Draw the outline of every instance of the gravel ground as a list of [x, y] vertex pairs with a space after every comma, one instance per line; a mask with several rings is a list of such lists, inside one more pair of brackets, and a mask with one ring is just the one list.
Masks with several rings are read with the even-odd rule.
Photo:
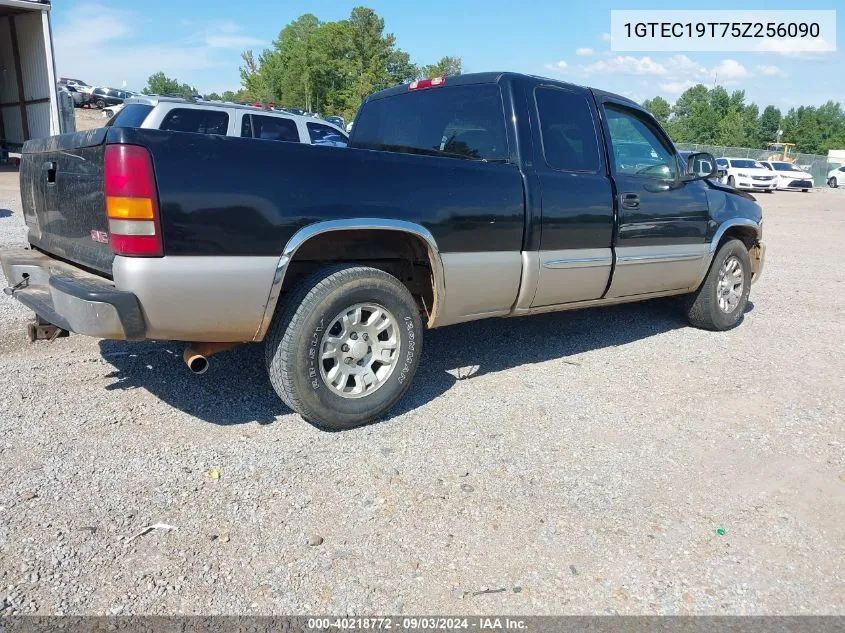
[[[108, 342], [77, 336], [28, 346], [23, 335], [28, 312], [4, 295], [0, 303], [0, 611], [86, 614], [243, 613], [762, 614], [845, 613], [845, 435], [843, 387], [845, 191], [760, 195], [766, 214], [767, 263], [742, 326], [725, 334], [687, 328], [671, 301], [457, 326], [427, 333], [421, 367], [411, 391], [389, 420], [342, 434], [317, 431], [273, 397], [257, 346], [215, 356], [207, 375], [190, 375], [175, 344]], [[24, 237], [17, 187], [0, 173], [0, 247], [21, 244]], [[179, 529], [156, 529], [127, 543], [145, 527], [159, 522]]]

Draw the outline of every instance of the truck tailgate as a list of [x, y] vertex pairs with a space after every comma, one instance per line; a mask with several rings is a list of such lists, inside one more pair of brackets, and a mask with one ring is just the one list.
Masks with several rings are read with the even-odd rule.
[[38, 249], [97, 272], [110, 275], [114, 255], [108, 241], [108, 227], [105, 209], [103, 171], [106, 128], [30, 141], [24, 144], [20, 170], [22, 198], [24, 217], [29, 229], [29, 242]]

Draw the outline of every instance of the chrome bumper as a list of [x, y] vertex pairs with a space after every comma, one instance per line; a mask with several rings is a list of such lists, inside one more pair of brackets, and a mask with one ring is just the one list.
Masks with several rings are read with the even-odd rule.
[[38, 251], [26, 249], [11, 249], [0, 252], [0, 263], [8, 284], [7, 293], [32, 310], [43, 319], [61, 328], [75, 333], [110, 339], [145, 339], [145, 323], [135, 294], [117, 290], [111, 281], [50, 257]]

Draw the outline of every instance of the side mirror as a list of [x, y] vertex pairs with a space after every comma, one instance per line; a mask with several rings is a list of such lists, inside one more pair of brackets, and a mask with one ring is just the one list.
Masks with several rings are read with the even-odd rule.
[[687, 160], [687, 172], [696, 179], [705, 179], [715, 177], [718, 173], [718, 168], [714, 158], [710, 153], [702, 152], [690, 154]]

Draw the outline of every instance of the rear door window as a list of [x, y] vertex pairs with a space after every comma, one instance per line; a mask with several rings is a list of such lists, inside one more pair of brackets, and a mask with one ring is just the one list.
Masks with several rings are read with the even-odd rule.
[[[242, 122], [242, 136], [246, 136], [247, 126], [251, 125], [252, 137], [257, 139], [272, 140], [286, 142], [299, 142], [300, 138], [295, 121], [287, 118], [253, 114], [251, 115], [244, 115], [244, 122]], [[251, 124], [245, 122], [248, 117], [251, 119]]]
[[492, 84], [447, 86], [400, 94], [373, 100], [361, 108], [353, 129], [352, 145], [360, 148], [489, 161], [508, 161], [508, 149], [502, 101], [498, 85]]
[[554, 169], [568, 171], [597, 172], [600, 168], [597, 136], [591, 110], [587, 101], [583, 95], [563, 89], [541, 87], [536, 89], [535, 96], [538, 111], [544, 153], [547, 164]]
[[342, 146], [346, 146], [347, 142], [347, 138], [332, 127], [317, 123], [308, 122], [307, 127], [312, 144], [321, 145]]
[[228, 129], [229, 117], [228, 113], [218, 110], [210, 110], [183, 108], [175, 108], [166, 115], [160, 127], [161, 130], [207, 134], [225, 135]]

